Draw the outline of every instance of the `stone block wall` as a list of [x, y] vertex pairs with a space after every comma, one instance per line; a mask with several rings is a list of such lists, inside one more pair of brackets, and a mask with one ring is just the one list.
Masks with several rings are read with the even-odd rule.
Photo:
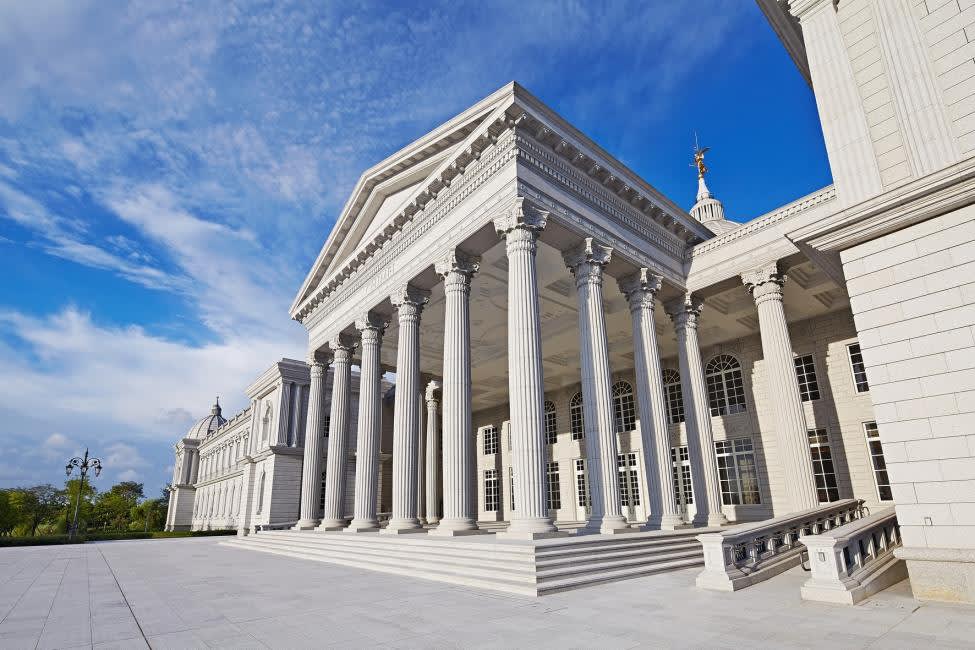
[[[970, 206], [843, 251], [842, 258], [883, 446], [888, 465], [904, 544], [909, 554], [908, 564], [916, 596], [975, 601], [975, 499], [975, 206]], [[949, 564], [945, 549], [969, 560], [940, 572], [938, 562]], [[929, 572], [928, 580], [919, 579], [923, 571]]]

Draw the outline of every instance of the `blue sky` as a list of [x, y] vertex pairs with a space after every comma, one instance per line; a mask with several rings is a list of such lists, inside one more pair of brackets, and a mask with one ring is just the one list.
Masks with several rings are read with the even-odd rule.
[[171, 445], [219, 394], [227, 415], [246, 405], [243, 387], [278, 357], [303, 357], [303, 329], [288, 318], [287, 308], [360, 172], [513, 79], [520, 83], [680, 205], [690, 208], [697, 185], [689, 164], [694, 132], [711, 148], [709, 184], [733, 219], [745, 221], [831, 182], [812, 94], [754, 3], [738, 0], [546, 3], [493, 0], [487, 3], [20, 2], [0, 6], [0, 286], [0, 487], [63, 480], [63, 461], [87, 445], [107, 462], [102, 488], [119, 479], [139, 479], [154, 494], [171, 473]]

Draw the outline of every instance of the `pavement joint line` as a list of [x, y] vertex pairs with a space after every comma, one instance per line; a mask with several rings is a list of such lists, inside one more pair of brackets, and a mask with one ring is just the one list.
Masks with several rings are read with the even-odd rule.
[[101, 556], [103, 561], [108, 568], [123, 599], [130, 613], [138, 628], [147, 647], [151, 648], [152, 647], [138, 619], [133, 611], [125, 592], [120, 583], [114, 569], [107, 560], [101, 548], [96, 548]]
[[58, 558], [52, 557], [48, 562], [34, 577], [27, 589], [22, 592], [21, 594], [11, 606], [9, 610], [4, 615], [2, 619], [0, 619], [0, 624], [4, 623], [9, 616], [16, 608], [19, 603], [20, 603], [36, 582], [39, 577], [43, 574], [54, 560]]
[[66, 561], [63, 568], [58, 582], [58, 586], [51, 599], [51, 603], [48, 609], [47, 615], [45, 617], [45, 622], [37, 639], [34, 646], [35, 650], [36, 650], [38, 646], [50, 619], [50, 615], [56, 601], [59, 592], [63, 583], [64, 576], [70, 563], [70, 557], [64, 558]]

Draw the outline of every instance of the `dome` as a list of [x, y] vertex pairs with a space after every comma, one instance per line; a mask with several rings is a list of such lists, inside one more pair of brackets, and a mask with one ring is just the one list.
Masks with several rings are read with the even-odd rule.
[[216, 431], [221, 426], [228, 421], [222, 417], [222, 410], [219, 404], [219, 397], [212, 408], [210, 414], [203, 418], [191, 427], [187, 434], [186, 438], [199, 439], [204, 439]]

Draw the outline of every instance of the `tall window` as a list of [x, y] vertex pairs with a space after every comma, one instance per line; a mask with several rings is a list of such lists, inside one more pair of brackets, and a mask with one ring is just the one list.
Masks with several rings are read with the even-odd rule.
[[839, 499], [839, 493], [827, 430], [823, 429], [808, 430], [808, 435], [816, 485], [819, 503], [831, 502]]
[[330, 414], [324, 416], [323, 438], [327, 439], [329, 435], [330, 429]]
[[681, 391], [680, 376], [678, 371], [674, 369], [664, 369], [662, 375], [667, 406], [668, 418], [669, 422], [673, 424], [684, 422], [685, 418], [683, 399]]
[[748, 505], [761, 503], [752, 442], [751, 438], [737, 438], [731, 440], [715, 442], [716, 457], [722, 496], [723, 505]]
[[591, 503], [589, 497], [586, 474], [586, 467], [584, 459], [577, 459], [574, 461], [575, 467], [576, 487], [577, 505], [580, 507], [590, 507]]
[[321, 473], [321, 480], [320, 497], [319, 510], [323, 512], [324, 510], [326, 490], [326, 472], [324, 469]]
[[729, 355], [719, 355], [708, 362], [705, 371], [710, 412], [712, 416], [735, 414], [746, 410], [741, 367], [737, 359]]
[[560, 482], [559, 473], [559, 464], [556, 462], [548, 462], [546, 467], [547, 483], [547, 506], [548, 510], [557, 510], [561, 508]]
[[499, 445], [497, 426], [489, 426], [482, 429], [483, 441], [483, 451], [485, 455], [497, 454]]
[[619, 482], [622, 507], [632, 507], [640, 505], [639, 481], [637, 471], [637, 454], [633, 452], [618, 454]]
[[671, 447], [672, 475], [674, 486], [675, 502], [679, 510], [684, 505], [693, 505], [693, 496], [692, 481], [688, 447], [687, 446]]
[[581, 440], [584, 436], [583, 398], [581, 392], [575, 394], [570, 401], [570, 427], [572, 440]]
[[812, 401], [820, 399], [820, 392], [818, 386], [813, 359], [813, 355], [810, 354], [794, 358], [794, 360], [801, 400], [804, 402]]
[[891, 488], [886, 466], [883, 450], [880, 439], [879, 432], [876, 422], [866, 422], [864, 425], [868, 447], [878, 491], [878, 496], [880, 501], [889, 501], [893, 500]]
[[499, 490], [497, 470], [495, 469], [484, 470], [484, 497], [485, 501], [484, 506], [485, 511], [492, 512], [498, 511], [500, 507], [499, 500]]
[[265, 485], [266, 474], [262, 471], [259, 483], [258, 499], [257, 508], [257, 514], [260, 514], [262, 511], [264, 499]]
[[515, 509], [515, 495], [514, 482], [513, 467], [509, 467], [509, 496], [510, 508], [513, 512]]
[[556, 410], [555, 404], [551, 401], [544, 401], [544, 415], [546, 444], [556, 444], [558, 433]]
[[631, 385], [623, 380], [613, 385], [612, 389], [614, 409], [614, 420], [616, 433], [623, 433], [635, 430], [635, 406], [633, 392]]
[[847, 346], [853, 377], [857, 393], [867, 392], [869, 388], [863, 360], [859, 343], [855, 343]]

